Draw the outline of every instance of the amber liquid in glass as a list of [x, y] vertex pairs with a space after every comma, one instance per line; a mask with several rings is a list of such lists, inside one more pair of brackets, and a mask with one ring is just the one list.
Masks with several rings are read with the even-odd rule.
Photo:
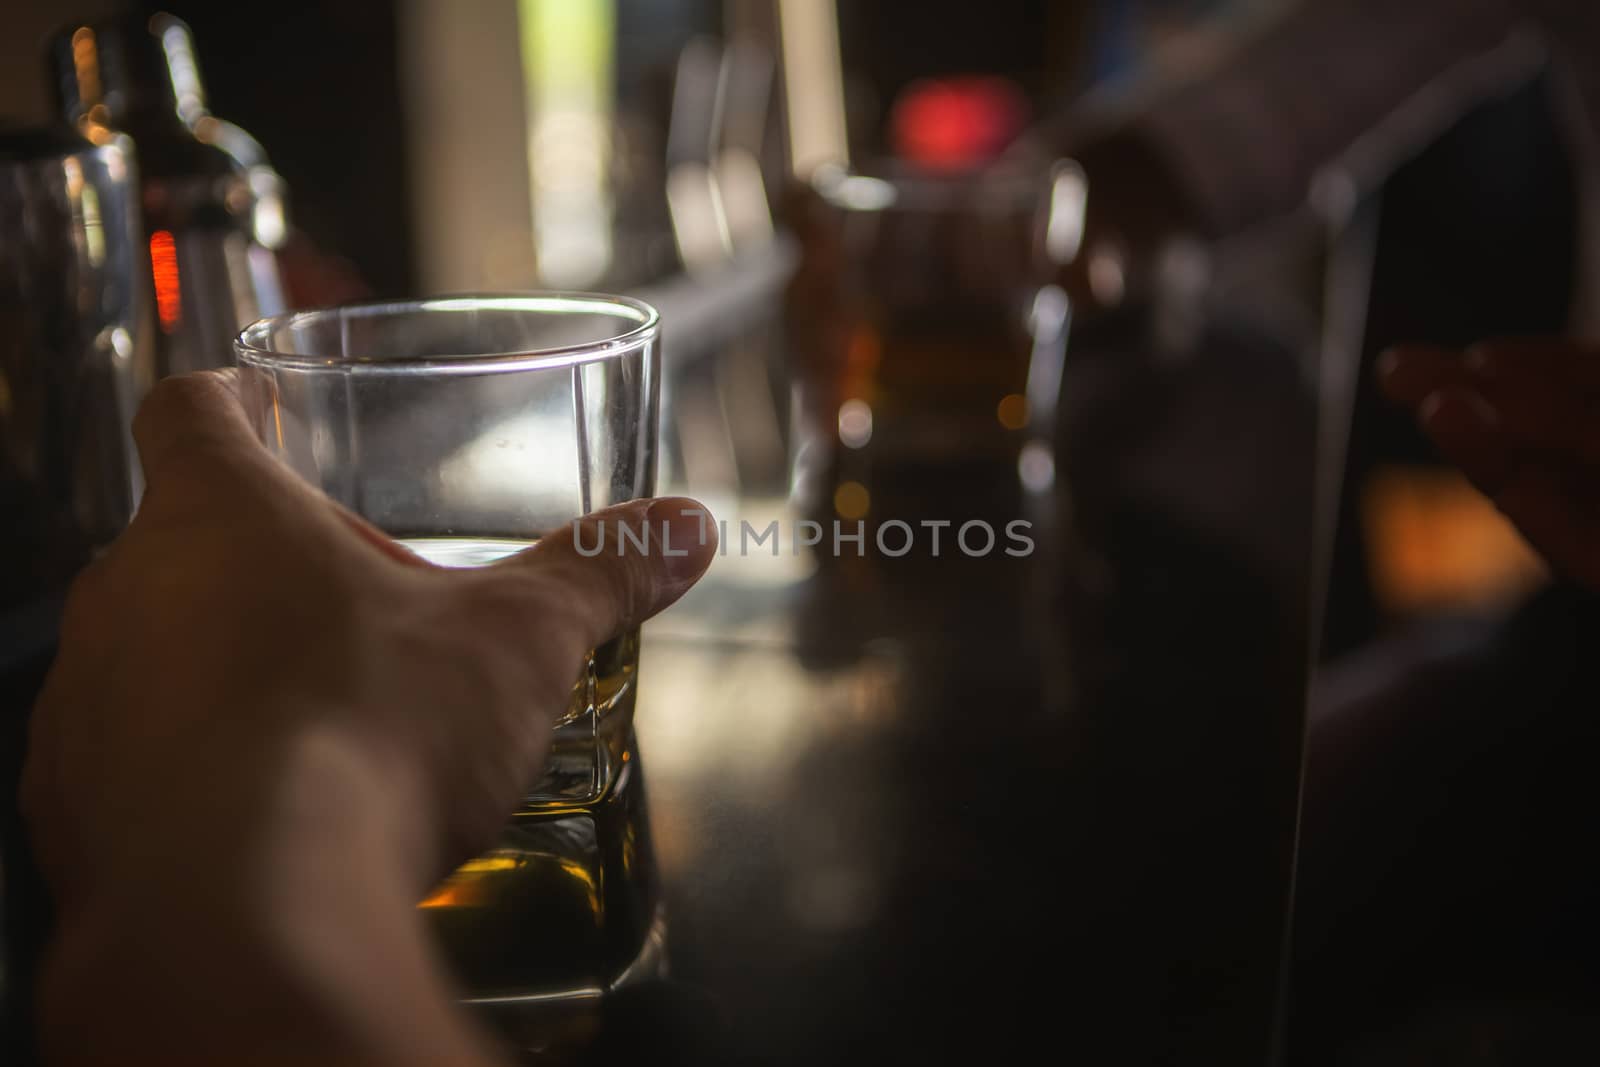
[[[576, 1041], [591, 1026], [602, 995], [621, 984], [657, 972], [662, 964], [664, 929], [631, 723], [639, 652], [638, 632], [633, 630], [593, 650], [575, 682], [570, 705], [555, 731], [545, 772], [507, 824], [493, 848], [459, 867], [418, 905], [468, 999], [514, 1040], [560, 1043], [563, 1035]], [[407, 538], [400, 543], [430, 562], [447, 567], [485, 567], [533, 545], [534, 539]]]

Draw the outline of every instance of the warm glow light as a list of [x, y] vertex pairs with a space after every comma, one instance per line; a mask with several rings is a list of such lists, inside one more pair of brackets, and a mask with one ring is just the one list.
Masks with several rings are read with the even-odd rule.
[[870, 510], [870, 493], [861, 483], [853, 481], [845, 481], [838, 486], [834, 495], [834, 503], [836, 512], [842, 519], [855, 520], [864, 518]]
[[997, 406], [997, 418], [1001, 425], [1007, 429], [1014, 430], [1022, 429], [1027, 424], [1028, 408], [1026, 399], [1021, 394], [1009, 394], [1002, 398]]
[[593, 914], [598, 915], [602, 912], [599, 896], [599, 886], [594, 875], [575, 860], [565, 858], [558, 860], [561, 870], [578, 884], [584, 886], [586, 899]]
[[459, 867], [427, 897], [418, 904], [419, 908], [428, 909], [473, 906], [483, 902], [484, 894], [480, 876], [508, 872], [516, 869], [521, 861], [513, 855], [491, 853], [471, 860]]
[[84, 25], [72, 33], [71, 42], [80, 103], [86, 106], [86, 111], [77, 118], [78, 129], [92, 143], [103, 146], [111, 143], [116, 135], [108, 128], [109, 112], [103, 100], [103, 87], [100, 77], [96, 39], [93, 30]]
[[1476, 610], [1512, 603], [1545, 580], [1545, 566], [1504, 516], [1460, 475], [1446, 471], [1419, 467], [1383, 466], [1368, 478], [1359, 509], [1375, 591], [1382, 606], [1397, 615], [1425, 612]]
[[98, 102], [102, 94], [99, 76], [97, 49], [94, 31], [84, 25], [73, 32], [71, 39], [73, 58], [79, 84], [78, 89], [80, 100], [86, 103]]
[[163, 332], [172, 333], [178, 326], [181, 316], [180, 276], [174, 238], [170, 231], [161, 230], [151, 234], [149, 246], [159, 321]]
[[471, 885], [464, 886], [453, 884], [447, 881], [417, 905], [421, 909], [434, 909], [467, 906], [478, 901]]
[[514, 870], [522, 860], [515, 856], [490, 854], [470, 860], [463, 864], [457, 869], [457, 873], [474, 874], [501, 872]]

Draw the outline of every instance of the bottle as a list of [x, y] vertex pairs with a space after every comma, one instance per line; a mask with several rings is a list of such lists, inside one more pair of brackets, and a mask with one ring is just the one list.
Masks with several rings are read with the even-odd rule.
[[244, 130], [209, 114], [189, 27], [169, 14], [148, 17], [128, 16], [63, 28], [52, 40], [50, 54], [59, 105], [66, 118], [87, 140], [100, 145], [120, 133], [131, 137], [138, 162], [156, 329], [157, 372], [162, 376], [231, 364], [233, 336], [252, 320], [284, 310], [283, 290], [274, 251], [286, 237], [285, 187], [259, 143]]

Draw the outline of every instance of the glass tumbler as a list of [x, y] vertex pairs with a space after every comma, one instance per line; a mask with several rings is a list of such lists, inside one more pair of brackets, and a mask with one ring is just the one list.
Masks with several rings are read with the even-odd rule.
[[[445, 298], [359, 305], [276, 316], [249, 325], [235, 342], [243, 397], [259, 439], [302, 477], [436, 565], [479, 567], [519, 550], [588, 511], [653, 494], [655, 476], [659, 389], [658, 316], [648, 305], [618, 297], [572, 293]], [[606, 991], [658, 965], [662, 933], [631, 723], [637, 679], [638, 635], [633, 631], [594, 650], [575, 684], [543, 772], [535, 778], [495, 849], [461, 867], [421, 904], [471, 1000], [515, 1021], [596, 1002]]]
[[889, 466], [924, 466], [1013, 454], [1027, 413], [1024, 394], [1031, 348], [1027, 326], [1032, 232], [1040, 179], [1029, 169], [993, 169], [953, 173], [902, 170], [877, 176], [830, 170], [819, 173], [803, 203], [803, 262], [792, 293], [801, 382], [809, 391], [819, 429], [844, 453], [856, 452]]
[[816, 521], [866, 522], [869, 538], [879, 523], [893, 519], [916, 521], [895, 498], [919, 481], [966, 477], [992, 484], [1002, 505], [1019, 496], [1014, 483], [1029, 421], [1030, 376], [1038, 342], [1031, 329], [1038, 288], [1032, 249], [1041, 178], [1031, 166], [998, 164], [978, 170], [947, 172], [897, 166], [873, 175], [824, 168], [796, 199], [795, 221], [802, 245], [801, 265], [790, 287], [788, 310], [796, 405], [792, 483], [799, 505]]

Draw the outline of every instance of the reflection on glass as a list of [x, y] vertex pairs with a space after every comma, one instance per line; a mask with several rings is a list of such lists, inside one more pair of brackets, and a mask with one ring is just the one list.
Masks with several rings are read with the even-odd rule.
[[[138, 192], [128, 183], [127, 140], [113, 135], [98, 145], [61, 130], [46, 133], [0, 132], [0, 334], [8, 343], [0, 344], [0, 549], [11, 564], [0, 580], [0, 630], [9, 612], [62, 589], [72, 574], [123, 529], [143, 485], [129, 431], [132, 414], [151, 382], [149, 346], [140, 345], [143, 306], [138, 281], [143, 241], [135, 235]], [[0, 641], [0, 663], [22, 651]], [[80, 53], [94, 44], [80, 38]]]

